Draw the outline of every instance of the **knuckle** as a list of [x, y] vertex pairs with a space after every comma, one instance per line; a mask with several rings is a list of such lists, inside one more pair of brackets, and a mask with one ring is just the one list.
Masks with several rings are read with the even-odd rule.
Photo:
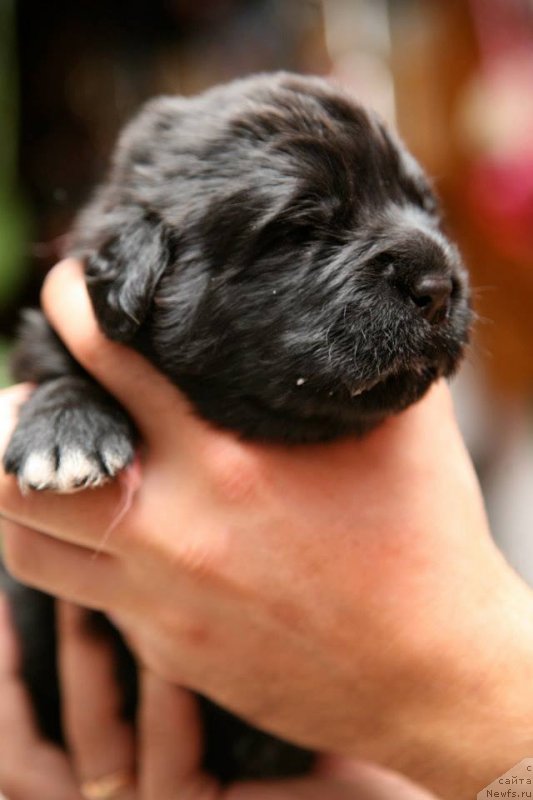
[[185, 641], [188, 646], [195, 648], [202, 648], [207, 646], [211, 639], [211, 632], [209, 626], [202, 621], [193, 618], [183, 619], [181, 626], [181, 638]]
[[192, 575], [198, 579], [207, 579], [218, 573], [219, 563], [218, 555], [215, 548], [209, 546], [205, 543], [191, 541], [181, 546], [179, 554], [180, 565], [186, 574]]
[[183, 611], [179, 614], [171, 613], [169, 608], [169, 614], [163, 618], [162, 627], [164, 634], [163, 638], [165, 642], [174, 643], [178, 641], [190, 648], [204, 648], [209, 645], [212, 639], [212, 631], [208, 623], [196, 612], [189, 610]]
[[205, 519], [193, 511], [190, 516], [183, 515], [187, 522], [183, 524], [184, 529], [178, 537], [164, 529], [159, 535], [148, 537], [145, 532], [151, 529], [144, 525], [127, 527], [127, 542], [124, 536], [119, 554], [126, 566], [134, 581], [144, 581], [147, 574], [158, 574], [161, 581], [171, 584], [182, 579], [211, 582], [224, 575], [224, 566], [230, 551], [231, 529], [208, 514]]
[[225, 433], [222, 437], [214, 439], [204, 453], [206, 469], [211, 486], [215, 493], [230, 503], [241, 503], [253, 500], [260, 490], [262, 482], [260, 462], [256, 452], [252, 446], [229, 438]]
[[165, 612], [158, 608], [158, 618], [157, 629], [153, 628], [153, 621], [148, 622], [150, 629], [142, 632], [135, 642], [135, 652], [142, 666], [157, 674], [169, 683], [180, 684], [195, 688], [198, 677], [198, 661], [194, 656], [208, 649], [213, 650], [215, 646], [212, 628], [195, 613], [184, 611], [177, 612], [169, 609]]

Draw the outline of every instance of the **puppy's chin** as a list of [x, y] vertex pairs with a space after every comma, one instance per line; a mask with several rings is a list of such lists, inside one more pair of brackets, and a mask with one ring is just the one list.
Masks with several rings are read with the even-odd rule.
[[433, 382], [447, 373], [440, 367], [433, 365], [411, 370], [407, 369], [399, 371], [381, 379], [377, 379], [371, 386], [352, 396], [351, 411], [355, 414], [370, 418], [377, 417], [381, 418], [398, 412], [422, 398]]
[[299, 397], [298, 410], [303, 418], [329, 418], [332, 422], [336, 420], [348, 432], [356, 432], [372, 427], [387, 417], [402, 410], [422, 397], [434, 381], [444, 374], [441, 368], [436, 366], [429, 366], [416, 370], [402, 370], [389, 375], [366, 380], [352, 388], [341, 386], [334, 390], [318, 391], [313, 396]]
[[[422, 398], [433, 382], [441, 378], [448, 378], [455, 374], [461, 364], [468, 341], [472, 315], [469, 301], [466, 297], [455, 301], [450, 321], [442, 325], [436, 325], [424, 342], [419, 342], [418, 356], [413, 354], [410, 358], [396, 361], [380, 374], [368, 375], [362, 380], [350, 383], [349, 378], [344, 381], [346, 392], [340, 397], [345, 408], [345, 413], [349, 415], [380, 419], [400, 411]], [[417, 349], [412, 341], [413, 350]]]
[[319, 391], [312, 396], [300, 397], [299, 407], [301, 414], [309, 419], [328, 418], [332, 424], [336, 423], [347, 433], [364, 433], [381, 423], [384, 419], [401, 411], [421, 399], [436, 380], [449, 377], [454, 374], [460, 363], [463, 351], [462, 346], [458, 346], [455, 352], [439, 359], [414, 362], [408, 366], [398, 366], [385, 375], [369, 377], [350, 386], [348, 379], [334, 389]]

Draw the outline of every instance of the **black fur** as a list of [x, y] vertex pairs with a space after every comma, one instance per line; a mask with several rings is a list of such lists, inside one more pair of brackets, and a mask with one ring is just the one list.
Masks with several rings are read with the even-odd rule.
[[[151, 359], [190, 399], [201, 416], [246, 438], [304, 443], [364, 432], [421, 397], [436, 378], [453, 373], [466, 345], [471, 316], [466, 274], [456, 249], [442, 233], [435, 197], [419, 165], [372, 114], [323, 81], [280, 73], [238, 81], [190, 99], [166, 97], [151, 101], [122, 133], [109, 176], [75, 226], [69, 252], [84, 259], [88, 287], [100, 326], [110, 338], [128, 343]], [[42, 383], [25, 407], [4, 461], [5, 469], [17, 475], [23, 487], [62, 489], [97, 483], [113, 475], [132, 459], [135, 432], [123, 412], [70, 358], [37, 311], [26, 321], [16, 359], [16, 378]], [[296, 772], [309, 766], [309, 756], [248, 729], [218, 729], [209, 739], [210, 764], [226, 778]], [[449, 294], [434, 314], [427, 311], [431, 299], [418, 290], [428, 276], [449, 284]], [[84, 455], [83, 468], [72, 461], [72, 452]], [[241, 725], [228, 716], [222, 724]]]

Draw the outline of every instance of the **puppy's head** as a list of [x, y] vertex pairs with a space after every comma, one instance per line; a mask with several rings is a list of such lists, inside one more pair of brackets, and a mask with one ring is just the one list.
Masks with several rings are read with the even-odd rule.
[[180, 386], [207, 385], [227, 404], [243, 398], [270, 418], [305, 421], [333, 432], [362, 428], [418, 399], [435, 378], [452, 374], [466, 344], [471, 317], [466, 274], [457, 250], [442, 232], [436, 199], [419, 165], [373, 115], [321, 80], [282, 74], [237, 81], [191, 99], [163, 98], [151, 102], [126, 130], [118, 146], [110, 179], [80, 223], [81, 253], [87, 257], [87, 277], [101, 325], [111, 337], [128, 341], [145, 337], [156, 361]]

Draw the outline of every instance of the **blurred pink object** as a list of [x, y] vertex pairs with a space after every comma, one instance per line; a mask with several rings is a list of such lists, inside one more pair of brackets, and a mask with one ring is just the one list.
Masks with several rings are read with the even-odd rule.
[[523, 154], [498, 159], [482, 158], [472, 165], [467, 183], [467, 196], [470, 209], [485, 233], [502, 254], [510, 256], [514, 259], [529, 261], [533, 265], [533, 150], [529, 155]]
[[465, 193], [468, 209], [489, 240], [504, 256], [533, 264], [533, 12], [527, 0], [471, 0], [472, 13], [478, 36], [482, 64], [480, 72], [468, 87], [461, 115], [464, 132], [473, 151], [471, 163], [465, 175]]

